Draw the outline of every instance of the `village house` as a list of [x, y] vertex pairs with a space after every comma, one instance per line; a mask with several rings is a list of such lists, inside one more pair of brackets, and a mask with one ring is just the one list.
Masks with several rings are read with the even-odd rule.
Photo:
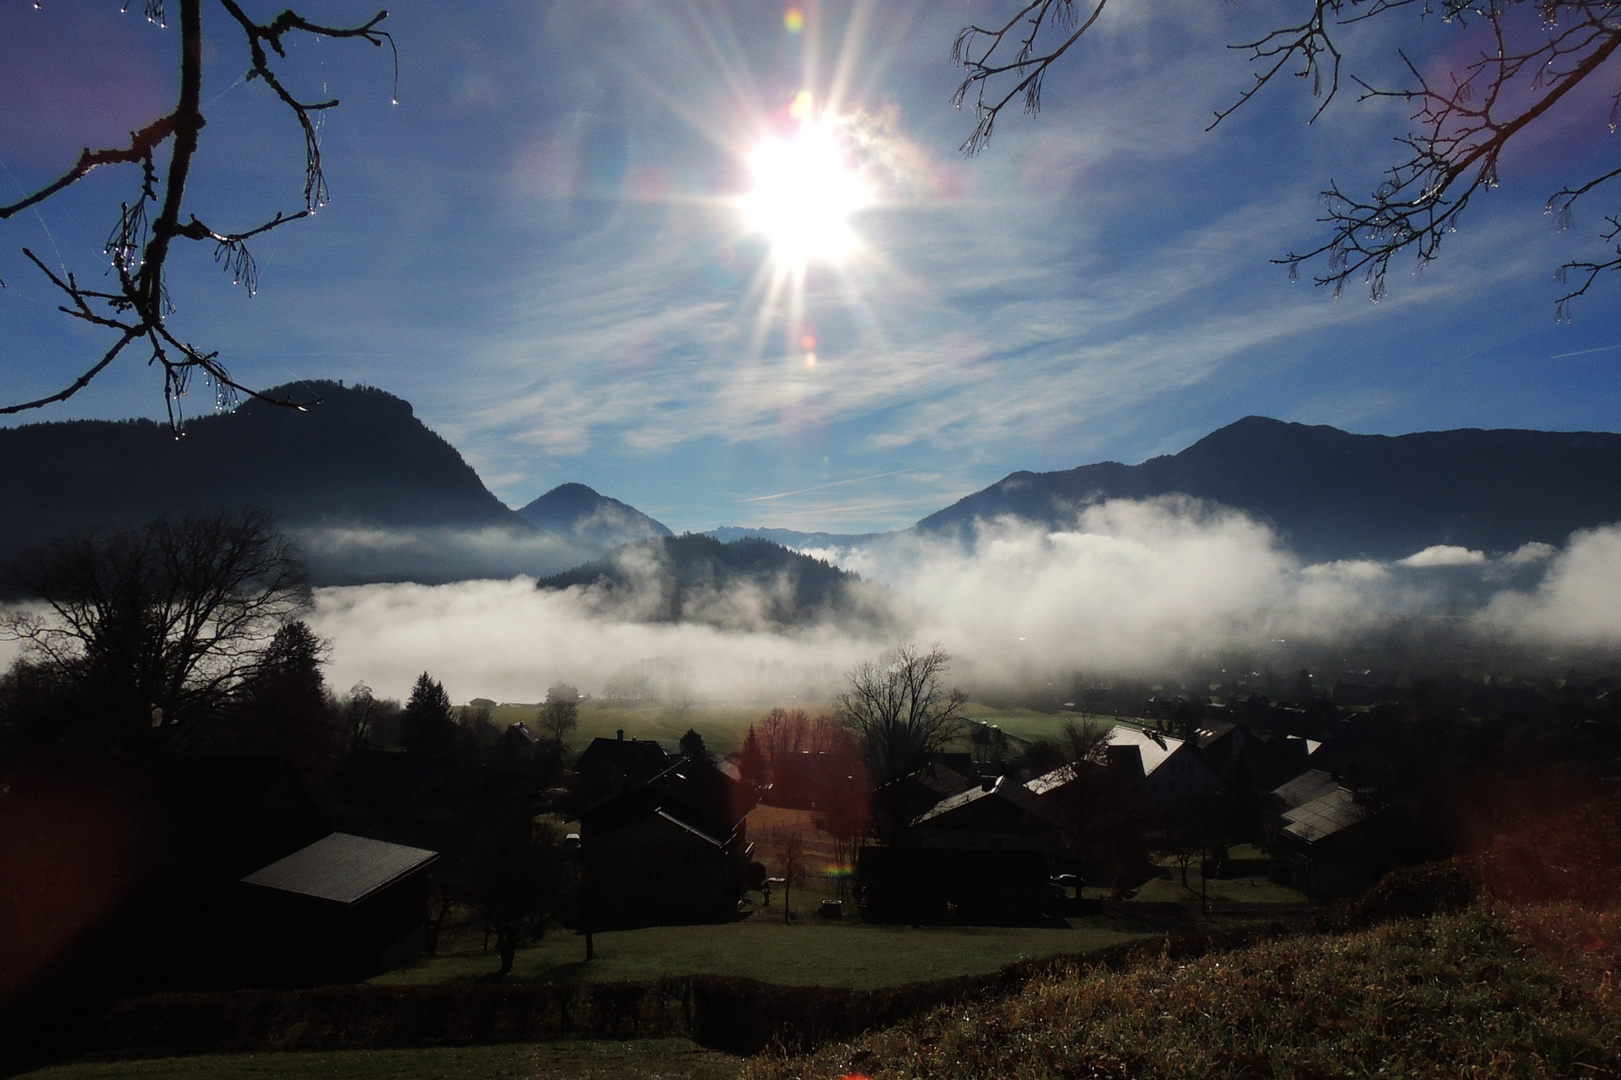
[[744, 818], [749, 809], [741, 786], [707, 762], [678, 759], [643, 782], [629, 785], [586, 808], [580, 815], [580, 853], [586, 909], [596, 928], [717, 921], [734, 916], [743, 893], [744, 870], [752, 854]]
[[615, 739], [595, 738], [575, 761], [574, 770], [578, 776], [577, 796], [581, 805], [589, 805], [642, 783], [670, 766], [670, 756], [656, 741], [625, 738], [622, 728]]
[[1123, 770], [1136, 781], [1143, 795], [1153, 804], [1162, 805], [1188, 798], [1213, 796], [1218, 790], [1218, 776], [1198, 755], [1195, 743], [1156, 732], [1115, 724], [1104, 737], [1105, 751], [1109, 765]]
[[333, 833], [241, 878], [246, 890], [245, 906], [248, 923], [258, 928], [264, 984], [313, 985], [362, 979], [411, 961], [422, 949], [429, 871], [438, 858], [433, 851], [342, 833]]
[[1280, 807], [1269, 829], [1279, 847], [1293, 856], [1297, 886], [1315, 898], [1342, 896], [1362, 891], [1375, 881], [1386, 867], [1386, 854], [1372, 833], [1375, 811], [1328, 772], [1313, 768], [1271, 792]]

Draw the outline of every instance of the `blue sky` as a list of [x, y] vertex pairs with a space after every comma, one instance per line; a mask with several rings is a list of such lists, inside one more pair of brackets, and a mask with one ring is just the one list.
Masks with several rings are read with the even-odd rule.
[[[1294, 5], [1116, 3], [1049, 81], [1039, 117], [1006, 116], [986, 152], [969, 161], [956, 152], [972, 121], [948, 101], [961, 73], [946, 62], [957, 29], [1009, 9], [983, 2], [783, 3], [774, 0], [428, 3], [389, 4], [401, 61], [397, 107], [389, 52], [354, 43], [298, 43], [285, 68], [294, 86], [343, 98], [321, 133], [333, 203], [257, 245], [261, 292], [250, 300], [199, 250], [174, 263], [175, 326], [254, 386], [322, 376], [376, 384], [403, 396], [514, 506], [572, 479], [634, 504], [677, 530], [736, 524], [851, 531], [900, 527], [1011, 472], [1173, 452], [1220, 425], [1254, 413], [1381, 434], [1462, 426], [1613, 430], [1621, 391], [1621, 282], [1601, 282], [1565, 326], [1553, 322], [1557, 264], [1597, 253], [1598, 203], [1561, 234], [1541, 211], [1550, 192], [1616, 152], [1602, 104], [1571, 102], [1552, 134], [1521, 150], [1419, 281], [1404, 262], [1377, 306], [1355, 287], [1338, 300], [1267, 261], [1321, 239], [1316, 192], [1329, 180], [1371, 191], [1405, 127], [1400, 104], [1340, 101], [1309, 128], [1314, 102], [1294, 80], [1271, 89], [1212, 133], [1202, 129], [1251, 79], [1242, 55], [1222, 47], [1284, 19]], [[60, 172], [84, 144], [112, 139], [167, 107], [177, 37], [104, 0], [0, 0], [0, 182], [23, 190]], [[839, 114], [877, 201], [852, 219], [856, 252], [808, 270], [797, 324], [762, 292], [772, 253], [736, 205], [751, 183], [746, 157], [804, 89]], [[101, 243], [136, 179], [128, 172], [100, 175], [35, 214], [0, 224], [0, 355], [8, 400], [58, 390], [107, 347], [54, 313], [55, 299], [18, 253], [22, 245], [93, 280]], [[302, 154], [296, 125], [239, 75], [247, 64], [212, 7], [204, 134], [194, 188], [198, 216], [229, 229], [298, 205]], [[1452, 29], [1405, 20], [1368, 24], [1349, 40], [1351, 70], [1393, 83], [1396, 45], [1434, 66], [1458, 47]], [[133, 356], [78, 397], [25, 420], [162, 415], [161, 380]], [[372, 8], [342, 0], [309, 9], [327, 21], [362, 20]], [[790, 6], [807, 13], [797, 34], [784, 21]]]

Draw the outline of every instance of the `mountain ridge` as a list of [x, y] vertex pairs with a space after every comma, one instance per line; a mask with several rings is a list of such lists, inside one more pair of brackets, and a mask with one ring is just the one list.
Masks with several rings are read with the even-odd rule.
[[1468, 428], [1390, 436], [1353, 434], [1325, 425], [1308, 425], [1250, 416], [1212, 432], [1184, 450], [1131, 465], [1108, 461], [1052, 472], [1019, 471], [924, 518], [912, 527], [919, 534], [971, 537], [975, 521], [1011, 516], [1054, 527], [1072, 524], [1081, 507], [1109, 498], [1148, 498], [1178, 493], [1232, 507], [1268, 523], [1305, 558], [1400, 558], [1432, 545], [1451, 544], [1487, 551], [1510, 551], [1531, 542], [1562, 543], [1573, 531], [1621, 520], [1621, 433]]
[[178, 434], [155, 420], [55, 421], [0, 429], [0, 505], [8, 524], [0, 538], [0, 567], [42, 542], [88, 531], [131, 527], [162, 514], [194, 514], [249, 504], [269, 510], [304, 549], [317, 584], [349, 584], [383, 580], [445, 581], [463, 577], [547, 573], [592, 557], [596, 552], [541, 533], [492, 493], [458, 451], [418, 419], [410, 402], [377, 388], [314, 380], [266, 390], [266, 394], [323, 397], [321, 406], [298, 411], [251, 399], [230, 412], [187, 420]]

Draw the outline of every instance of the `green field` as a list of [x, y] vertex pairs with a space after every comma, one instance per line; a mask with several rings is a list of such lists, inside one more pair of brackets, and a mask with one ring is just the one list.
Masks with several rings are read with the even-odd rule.
[[385, 1080], [603, 1080], [728, 1080], [738, 1075], [743, 1059], [705, 1049], [684, 1039], [649, 1039], [630, 1042], [600, 1041], [563, 1041], [521, 1045], [204, 1056], [120, 1062], [76, 1062], [26, 1074], [30, 1080], [109, 1080], [127, 1078], [146, 1080]]
[[[614, 738], [618, 729], [624, 729], [627, 738], [654, 740], [673, 751], [688, 729], [696, 730], [704, 739], [706, 747], [711, 753], [722, 756], [736, 750], [749, 725], [771, 711], [766, 706], [688, 705], [660, 702], [615, 703], [587, 700], [580, 704], [579, 728], [569, 739], [570, 747], [577, 752], [584, 749], [594, 737]], [[533, 731], [540, 705], [502, 704], [492, 710], [492, 720], [503, 728], [515, 722], [527, 722]], [[812, 716], [832, 711], [831, 703], [790, 703], [785, 707], [802, 707]]]
[[[551, 931], [544, 940], [518, 953], [511, 981], [631, 981], [690, 974], [743, 975], [782, 985], [836, 985], [864, 988], [990, 972], [1017, 960], [1088, 951], [1166, 930], [1169, 924], [1100, 917], [1054, 928], [998, 927], [907, 927], [864, 925], [858, 921], [825, 921], [813, 911], [824, 895], [819, 887], [795, 890], [796, 921], [787, 925], [777, 920], [782, 909], [780, 894], [752, 919], [734, 924], [660, 927], [602, 933], [595, 936], [596, 959], [584, 962], [584, 939], [566, 931]], [[498, 968], [498, 956], [483, 949], [483, 933], [474, 927], [447, 932], [437, 956], [375, 978], [372, 983], [386, 985], [472, 981], [487, 977]]]
[[[583, 750], [594, 737], [614, 738], [618, 729], [624, 729], [627, 737], [654, 740], [672, 751], [688, 728], [698, 731], [710, 752], [720, 756], [736, 751], [749, 725], [771, 711], [768, 705], [681, 704], [655, 701], [628, 703], [588, 700], [580, 703], [579, 728], [569, 740], [574, 751]], [[970, 702], [966, 712], [970, 718], [1002, 727], [1009, 735], [1028, 740], [1057, 738], [1065, 721], [1080, 718], [1076, 713], [1044, 713], [1023, 709], [995, 709]], [[502, 704], [492, 709], [492, 720], [502, 727], [522, 720], [534, 730], [539, 704]], [[833, 713], [834, 702], [787, 701], [781, 704], [785, 708], [802, 708], [811, 717]], [[1097, 717], [1094, 722], [1112, 724], [1120, 721], [1111, 717]], [[968, 750], [966, 740], [960, 748]]]

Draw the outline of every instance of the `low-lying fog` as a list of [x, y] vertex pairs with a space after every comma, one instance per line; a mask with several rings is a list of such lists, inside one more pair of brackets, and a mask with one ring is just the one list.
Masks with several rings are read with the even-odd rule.
[[[1394, 563], [1359, 561], [1304, 565], [1265, 526], [1237, 513], [1178, 498], [1102, 503], [1079, 512], [1073, 529], [1055, 533], [1011, 521], [983, 524], [975, 547], [902, 535], [864, 548], [812, 552], [889, 587], [902, 640], [942, 643], [955, 658], [953, 677], [970, 689], [1036, 683], [1077, 672], [1157, 679], [1195, 672], [1234, 652], [1295, 664], [1351, 652], [1388, 658], [1448, 651], [1480, 663], [1571, 665], [1570, 656], [1621, 645], [1621, 525], [1578, 533], [1561, 549], [1539, 544], [1497, 555], [1439, 546]], [[453, 700], [535, 701], [562, 679], [592, 694], [692, 700], [775, 701], [794, 695], [825, 700], [838, 689], [844, 670], [895, 642], [829, 625], [783, 634], [756, 627], [627, 622], [600, 614], [579, 589], [547, 593], [522, 577], [435, 585], [366, 585], [320, 589], [310, 621], [333, 645], [328, 681], [339, 690], [364, 680], [380, 694], [401, 696], [424, 669], [443, 681]], [[749, 597], [733, 597], [730, 611], [758, 609]]]

